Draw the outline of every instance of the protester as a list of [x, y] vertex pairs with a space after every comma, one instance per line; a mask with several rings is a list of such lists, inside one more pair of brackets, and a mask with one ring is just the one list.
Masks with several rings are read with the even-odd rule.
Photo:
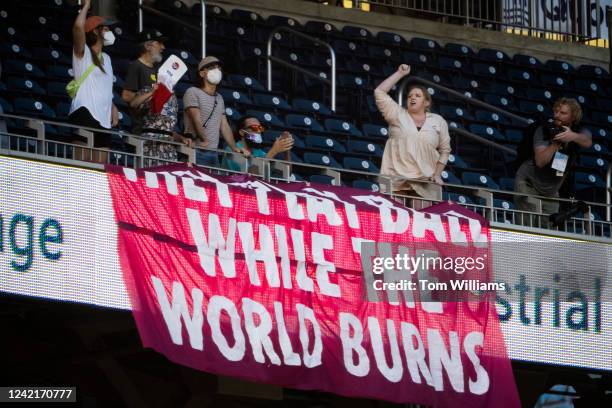
[[[187, 90], [183, 98], [184, 110], [185, 135], [195, 141], [196, 147], [203, 149], [218, 149], [220, 132], [230, 149], [235, 152], [239, 152], [248, 155], [248, 153], [237, 147], [234, 138], [231, 128], [225, 115], [225, 108], [222, 96], [217, 93], [217, 88], [222, 78], [222, 72], [219, 59], [213, 56], [206, 56], [198, 65], [198, 70], [196, 78], [197, 87], [192, 87]], [[195, 163], [208, 166], [220, 167], [218, 156], [217, 152], [212, 151], [206, 152], [197, 150]]]
[[[148, 111], [145, 106], [145, 103], [150, 100], [157, 87], [158, 80], [157, 76], [160, 64], [163, 59], [163, 52], [165, 48], [166, 37], [160, 32], [154, 29], [148, 29], [138, 34], [139, 51], [138, 58], [130, 63], [127, 72], [124, 86], [121, 97], [130, 107], [131, 116], [133, 124], [132, 133], [136, 134], [140, 134], [142, 130], [142, 123], [143, 117]], [[145, 88], [147, 92], [142, 92]], [[136, 93], [140, 93], [137, 98]]]
[[429, 112], [432, 104], [432, 98], [424, 87], [417, 85], [409, 87], [406, 110], [399, 105], [387, 94], [394, 85], [410, 72], [410, 65], [403, 64], [398, 67], [397, 71], [382, 82], [374, 91], [376, 103], [378, 108], [389, 125], [389, 138], [386, 144], [382, 160], [381, 175], [429, 181], [434, 183], [424, 183], [400, 181], [393, 181], [393, 191], [400, 193], [414, 195], [433, 200], [442, 200], [442, 183], [441, 174], [444, 169], [451, 151], [450, 138], [446, 121], [439, 115]]
[[[277, 138], [272, 146], [267, 152], [262, 149], [262, 144], [263, 140], [262, 135], [264, 128], [256, 117], [244, 117], [238, 122], [237, 129], [237, 133], [240, 139], [236, 144], [236, 146], [246, 152], [248, 156], [255, 157], [264, 157], [272, 159], [276, 158], [281, 153], [286, 153], [285, 157], [279, 157], [283, 160], [289, 160], [289, 153], [293, 146], [294, 141], [290, 133], [285, 131]], [[246, 171], [237, 162], [230, 159], [225, 159], [222, 167], [235, 171]]]
[[[102, 52], [103, 47], [112, 45], [116, 39], [108, 27], [116, 22], [97, 16], [86, 17], [91, 5], [91, 0], [84, 0], [80, 11], [73, 25], [73, 54], [72, 61], [74, 77], [77, 81], [82, 81], [72, 101], [68, 121], [73, 124], [93, 128], [108, 129], [118, 124], [119, 119], [118, 110], [112, 101], [113, 97], [113, 72], [110, 58], [107, 54]], [[95, 132], [94, 137], [94, 147], [107, 149], [111, 147], [111, 137], [109, 133]], [[107, 157], [106, 153], [95, 156], [96, 161], [105, 162]], [[83, 139], [78, 136], [69, 141], [78, 144], [84, 144]], [[82, 149], [75, 149], [75, 158], [82, 158]]]
[[122, 99], [130, 105], [133, 124], [132, 133], [138, 134], [149, 139], [155, 139], [160, 141], [145, 141], [143, 152], [145, 156], [174, 161], [179, 159], [176, 144], [162, 143], [166, 141], [180, 141], [191, 147], [192, 141], [176, 132], [176, 127], [178, 119], [178, 101], [170, 84], [163, 85], [164, 89], [159, 89], [164, 81], [158, 77], [159, 66], [163, 59], [166, 37], [156, 29], [149, 29], [140, 33], [138, 39], [140, 48], [138, 59], [134, 60], [128, 68], [125, 84], [122, 93]]
[[[515, 177], [515, 191], [521, 193], [549, 197], [559, 197], [559, 191], [568, 174], [572, 170], [579, 148], [589, 148], [592, 144], [592, 139], [590, 131], [579, 124], [582, 117], [582, 109], [576, 100], [572, 98], [558, 98], [553, 105], [554, 121], [539, 126], [533, 135], [533, 147], [531, 157], [520, 166]], [[536, 212], [536, 206], [529, 202], [527, 197], [516, 197], [517, 209], [525, 211]], [[559, 202], [542, 200], [542, 212], [546, 214], [558, 213], [559, 207]]]

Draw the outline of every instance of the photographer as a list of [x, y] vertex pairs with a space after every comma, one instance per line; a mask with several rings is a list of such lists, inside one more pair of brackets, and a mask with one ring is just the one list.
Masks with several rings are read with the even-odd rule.
[[[537, 128], [533, 136], [533, 156], [522, 163], [517, 172], [515, 180], [515, 192], [554, 198], [559, 198], [559, 191], [568, 173], [572, 168], [579, 148], [589, 148], [592, 144], [592, 139], [589, 130], [579, 125], [582, 114], [581, 107], [574, 98], [558, 98], [553, 107], [554, 121], [544, 124]], [[517, 209], [525, 211], [536, 212], [535, 206], [527, 201], [527, 197], [516, 197]], [[557, 213], [559, 209], [558, 202], [543, 200], [542, 205], [542, 213], [547, 214]]]

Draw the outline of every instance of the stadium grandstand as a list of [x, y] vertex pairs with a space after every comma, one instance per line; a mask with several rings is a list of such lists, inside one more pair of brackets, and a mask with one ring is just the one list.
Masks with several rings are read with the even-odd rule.
[[[82, 407], [146, 406], [155, 407], [392, 407], [612, 407], [612, 67], [610, 47], [611, 0], [527, 2], [506, 0], [364, 1], [244, 0], [87, 0], [90, 15], [104, 15], [115, 41], [102, 50], [111, 58], [117, 125], [105, 130], [69, 122], [75, 104], [65, 88], [75, 78], [76, 30], [82, 0], [0, 1], [0, 169], [0, 281], [1, 363], [0, 400], [71, 401]], [[367, 247], [368, 241], [407, 245], [416, 259], [423, 247], [456, 257], [489, 256], [486, 280], [504, 283], [473, 311], [473, 297], [447, 302], [407, 298], [405, 293], [370, 294], [365, 250], [384, 255], [383, 246]], [[390, 87], [389, 97], [404, 111], [412, 85], [421, 85], [434, 102], [429, 108], [449, 125], [450, 152], [441, 180], [402, 178], [398, 181], [441, 188], [441, 200], [394, 188], [399, 176], [386, 173], [383, 158], [393, 125], [382, 111], [378, 90], [405, 65], [410, 72]], [[178, 82], [168, 87], [178, 104], [171, 133], [182, 136], [162, 143], [176, 153], [170, 157], [150, 154], [150, 146], [162, 142], [138, 130], [138, 112], [125, 96], [131, 64], [143, 50], [143, 33], [163, 33], [163, 58], [173, 56], [188, 68]], [[203, 70], [218, 63], [224, 74], [217, 91], [236, 143], [248, 117], [262, 124], [257, 154], [243, 154], [245, 142], [232, 146], [220, 124], [221, 144], [214, 150], [186, 141], [189, 93]], [[589, 142], [570, 159], [556, 151], [547, 158], [565, 184], [549, 195], [517, 189], [523, 163], [532, 159], [537, 134], [564, 130], [555, 122], [560, 100], [577, 100], [583, 114], [575, 134], [590, 134]], [[294, 142], [286, 155], [268, 155], [288, 133]], [[38, 393], [45, 389], [74, 390], [66, 399]], [[210, 115], [201, 117], [203, 132], [217, 107], [217, 93]], [[96, 145], [100, 133], [110, 140], [106, 147]], [[478, 287], [469, 296], [482, 296]]]

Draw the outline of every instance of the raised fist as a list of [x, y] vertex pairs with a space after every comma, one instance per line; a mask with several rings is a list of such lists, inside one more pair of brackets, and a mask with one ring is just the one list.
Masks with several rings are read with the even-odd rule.
[[411, 69], [410, 65], [405, 64], [401, 64], [398, 68], [397, 72], [398, 72], [403, 75], [407, 75], [409, 74]]

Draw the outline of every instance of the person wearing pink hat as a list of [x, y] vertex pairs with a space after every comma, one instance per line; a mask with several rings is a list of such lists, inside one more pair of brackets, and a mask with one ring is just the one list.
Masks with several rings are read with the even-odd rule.
[[[114, 36], [108, 27], [116, 22], [99, 16], [86, 17], [91, 5], [91, 0], [84, 0], [80, 11], [73, 25], [73, 51], [72, 62], [75, 80], [81, 82], [72, 100], [68, 122], [85, 127], [107, 129], [117, 125], [119, 120], [118, 110], [113, 103], [113, 71], [110, 58], [107, 54], [102, 52], [103, 47], [114, 44]], [[94, 134], [94, 147], [110, 149], [111, 145], [111, 134], [98, 132]], [[106, 162], [106, 153], [94, 156], [95, 161]], [[83, 139], [75, 136], [69, 143], [84, 144]], [[74, 157], [81, 160], [82, 149], [76, 148]]]

